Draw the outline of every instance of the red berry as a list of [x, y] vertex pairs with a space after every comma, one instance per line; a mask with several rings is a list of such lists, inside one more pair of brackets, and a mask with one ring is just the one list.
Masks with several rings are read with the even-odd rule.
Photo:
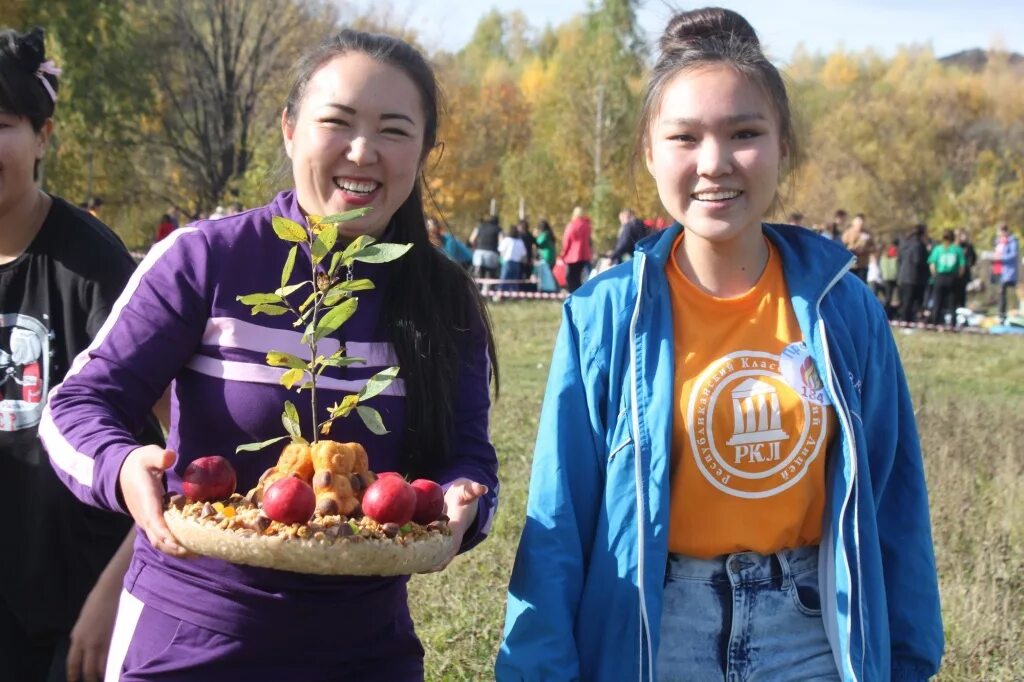
[[214, 501], [228, 499], [236, 490], [236, 473], [229, 461], [222, 456], [214, 455], [198, 458], [187, 465], [182, 477], [184, 494], [189, 501]]
[[401, 526], [409, 522], [412, 518], [416, 508], [417, 498], [415, 490], [398, 475], [380, 477], [366, 489], [361, 503], [364, 514], [381, 524], [390, 523], [395, 523]]
[[316, 497], [311, 486], [301, 479], [294, 476], [288, 476], [275, 482], [266, 489], [262, 499], [263, 513], [269, 518], [284, 524], [303, 523], [308, 522], [314, 511], [316, 504]]
[[417, 503], [412, 520], [419, 524], [427, 524], [438, 519], [444, 509], [444, 493], [442, 487], [434, 481], [426, 479], [416, 479], [410, 485], [416, 491]]

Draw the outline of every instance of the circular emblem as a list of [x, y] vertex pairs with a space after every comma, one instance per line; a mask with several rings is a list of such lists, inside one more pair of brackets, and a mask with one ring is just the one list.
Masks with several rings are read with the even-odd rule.
[[[790, 385], [780, 370], [780, 356], [762, 352], [740, 351], [723, 357], [708, 367], [693, 385], [687, 410], [691, 451], [702, 475], [716, 488], [732, 496], [751, 499], [771, 497], [788, 489], [800, 480], [820, 453], [827, 438], [826, 404], [817, 393], [808, 397], [802, 387]], [[804, 384], [821, 385], [812, 363], [801, 367]]]

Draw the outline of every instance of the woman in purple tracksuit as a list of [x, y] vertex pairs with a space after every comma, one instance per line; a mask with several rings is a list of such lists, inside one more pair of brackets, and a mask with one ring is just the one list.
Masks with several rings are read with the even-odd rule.
[[[366, 233], [384, 241], [415, 244], [403, 258], [388, 264], [356, 263], [354, 277], [371, 277], [377, 288], [359, 294], [359, 309], [343, 328], [322, 342], [321, 353], [344, 347], [349, 355], [365, 358], [366, 364], [326, 370], [321, 381], [323, 406], [359, 389], [366, 379], [390, 364], [401, 365], [399, 379], [373, 401], [390, 433], [375, 437], [358, 419], [335, 420], [329, 439], [364, 443], [372, 469], [433, 478], [443, 484], [452, 527], [464, 551], [486, 536], [497, 501], [497, 459], [488, 437], [489, 381], [497, 373], [489, 322], [471, 282], [461, 269], [428, 244], [418, 175], [437, 134], [437, 90], [432, 70], [419, 53], [400, 39], [345, 30], [323, 43], [303, 59], [281, 119], [285, 148], [291, 160], [295, 186], [262, 208], [177, 230], [149, 253], [89, 349], [77, 358], [64, 383], [52, 392], [40, 431], [57, 474], [79, 498], [98, 507], [131, 513], [140, 529], [124, 588], [107, 669], [107, 680], [346, 679], [420, 680], [423, 652], [409, 616], [405, 577], [358, 578], [310, 576], [188, 556], [162, 520], [161, 495], [181, 489], [181, 474], [190, 461], [209, 454], [225, 455], [237, 469], [239, 490], [244, 492], [276, 461], [280, 447], [235, 455], [235, 446], [280, 435], [280, 411], [289, 394], [278, 382], [282, 370], [264, 365], [268, 350], [301, 352], [300, 337], [288, 317], [253, 316], [235, 297], [277, 288], [289, 245], [276, 237], [270, 223], [274, 215], [302, 222], [307, 214], [329, 215], [368, 205], [373, 211], [340, 227], [342, 241]], [[141, 445], [131, 435], [169, 384], [173, 393], [168, 449]], [[296, 400], [304, 424], [312, 418], [304, 401]]]

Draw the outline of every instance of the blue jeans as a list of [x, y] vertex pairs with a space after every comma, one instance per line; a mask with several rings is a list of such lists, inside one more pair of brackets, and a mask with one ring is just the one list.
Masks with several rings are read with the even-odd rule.
[[[521, 262], [507, 261], [502, 264], [500, 280], [517, 280], [521, 278]], [[509, 283], [507, 284], [502, 284], [501, 288], [506, 291], [518, 291], [521, 285], [517, 283]]]
[[752, 552], [743, 552], [704, 560], [671, 554], [667, 567], [656, 671], [656, 679], [662, 682], [720, 680], [735, 682], [751, 680], [839, 680], [836, 665], [822, 622], [818, 575], [818, 547], [806, 547], [765, 556]]

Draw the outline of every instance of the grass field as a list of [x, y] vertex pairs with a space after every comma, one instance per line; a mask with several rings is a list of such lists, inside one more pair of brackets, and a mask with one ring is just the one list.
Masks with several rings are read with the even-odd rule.
[[[941, 681], [1019, 680], [1024, 672], [1024, 455], [1024, 338], [957, 336], [920, 332], [896, 333], [918, 414], [928, 478], [947, 641]], [[492, 434], [501, 462], [501, 502], [491, 537], [475, 550], [459, 558], [443, 573], [413, 578], [410, 597], [418, 630], [427, 652], [427, 680], [493, 680], [492, 666], [504, 620], [505, 591], [524, 517], [530, 462], [543, 390], [560, 313], [559, 304], [543, 302], [505, 303], [491, 307], [501, 363], [502, 392], [492, 414]]]

